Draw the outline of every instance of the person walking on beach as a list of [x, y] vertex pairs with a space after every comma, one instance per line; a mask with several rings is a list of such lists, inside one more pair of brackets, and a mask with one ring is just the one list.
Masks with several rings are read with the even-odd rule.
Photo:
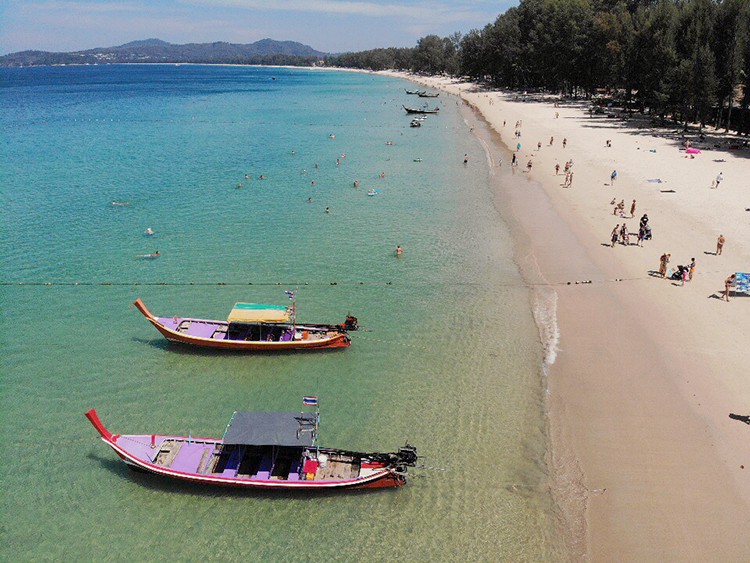
[[561, 164], [557, 163], [555, 165], [555, 175], [558, 175], [559, 173], [560, 165]]
[[537, 147], [538, 152], [540, 150], [542, 145], [541, 141], [539, 141]]
[[617, 242], [619, 234], [619, 230], [620, 226], [618, 223], [612, 231], [611, 236], [611, 247], [614, 248], [614, 247]]
[[691, 258], [691, 262], [688, 267], [689, 268], [688, 277], [688, 281], [692, 281], [696, 266], [696, 262], [695, 258]]
[[567, 142], [567, 138], [564, 138], [562, 142], [563, 148], [566, 148]]
[[530, 172], [533, 164], [531, 160], [529, 160], [527, 164], [527, 171]]
[[729, 302], [729, 295], [731, 286], [733, 285], [736, 277], [736, 274], [732, 273], [725, 281], [725, 290], [724, 295], [726, 303], [727, 302]]
[[662, 278], [666, 277], [667, 270], [667, 266], [670, 260], [671, 254], [665, 252], [660, 258], [659, 274]]
[[629, 233], [627, 227], [625, 223], [623, 223], [620, 230], [620, 241], [622, 245], [629, 246]]
[[615, 170], [613, 170], [611, 174], [611, 183], [612, 185], [617, 178], [617, 171]]
[[511, 164], [512, 166], [516, 166], [517, 164], [517, 157], [516, 153], [513, 153], [512, 158]]
[[717, 240], [717, 243], [715, 255], [721, 255], [725, 241], [723, 234], [720, 234]]
[[465, 166], [468, 162], [468, 155], [466, 154], [464, 155], [463, 164], [465, 164]]
[[636, 209], [636, 202], [635, 198], [632, 202], [630, 210], [631, 218], [634, 218], [634, 214]]
[[715, 187], [717, 190], [720, 184], [723, 179], [723, 173], [720, 172], [717, 176], [715, 180]]

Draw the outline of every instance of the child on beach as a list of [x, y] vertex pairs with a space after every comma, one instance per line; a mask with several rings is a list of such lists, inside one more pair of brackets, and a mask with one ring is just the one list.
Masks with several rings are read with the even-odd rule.
[[691, 258], [691, 263], [689, 264], [688, 281], [692, 281], [696, 266], [696, 262], [695, 258]]

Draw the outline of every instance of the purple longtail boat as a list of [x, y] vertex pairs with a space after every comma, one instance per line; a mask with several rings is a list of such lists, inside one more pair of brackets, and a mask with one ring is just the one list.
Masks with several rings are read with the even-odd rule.
[[416, 448], [406, 445], [394, 453], [362, 453], [316, 446], [319, 413], [281, 412], [235, 412], [221, 439], [157, 434], [116, 435], [107, 430], [99, 418], [94, 408], [85, 413], [106, 444], [130, 467], [155, 474], [180, 480], [214, 485], [277, 490], [318, 490], [399, 487], [405, 484], [407, 468], [416, 466], [418, 458]]
[[343, 323], [337, 325], [297, 323], [295, 319], [296, 307], [294, 303], [289, 307], [273, 305], [246, 303], [236, 303], [226, 321], [201, 319], [175, 316], [167, 317], [158, 317], [151, 313], [139, 297], [133, 304], [167, 340], [205, 348], [251, 352], [297, 350], [316, 350], [342, 348], [350, 346], [351, 340], [347, 332], [358, 330], [357, 318], [349, 315]]

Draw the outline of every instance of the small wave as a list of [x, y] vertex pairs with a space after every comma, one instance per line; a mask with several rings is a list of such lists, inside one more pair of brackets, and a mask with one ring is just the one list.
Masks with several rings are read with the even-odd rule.
[[546, 376], [549, 368], [555, 362], [559, 346], [560, 333], [557, 321], [557, 303], [558, 297], [557, 293], [554, 289], [547, 287], [541, 287], [535, 289], [533, 293], [533, 315], [540, 334], [541, 341], [543, 346], [544, 362], [544, 371]]

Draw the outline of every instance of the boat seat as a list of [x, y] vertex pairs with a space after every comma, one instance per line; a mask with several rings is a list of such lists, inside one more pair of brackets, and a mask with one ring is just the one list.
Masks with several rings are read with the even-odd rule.
[[269, 456], [264, 456], [259, 467], [258, 471], [254, 477], [258, 479], [268, 480], [270, 476], [273, 464], [272, 458]]
[[226, 331], [217, 330], [212, 334], [211, 338], [214, 339], [222, 340], [226, 339], [227, 334]]

